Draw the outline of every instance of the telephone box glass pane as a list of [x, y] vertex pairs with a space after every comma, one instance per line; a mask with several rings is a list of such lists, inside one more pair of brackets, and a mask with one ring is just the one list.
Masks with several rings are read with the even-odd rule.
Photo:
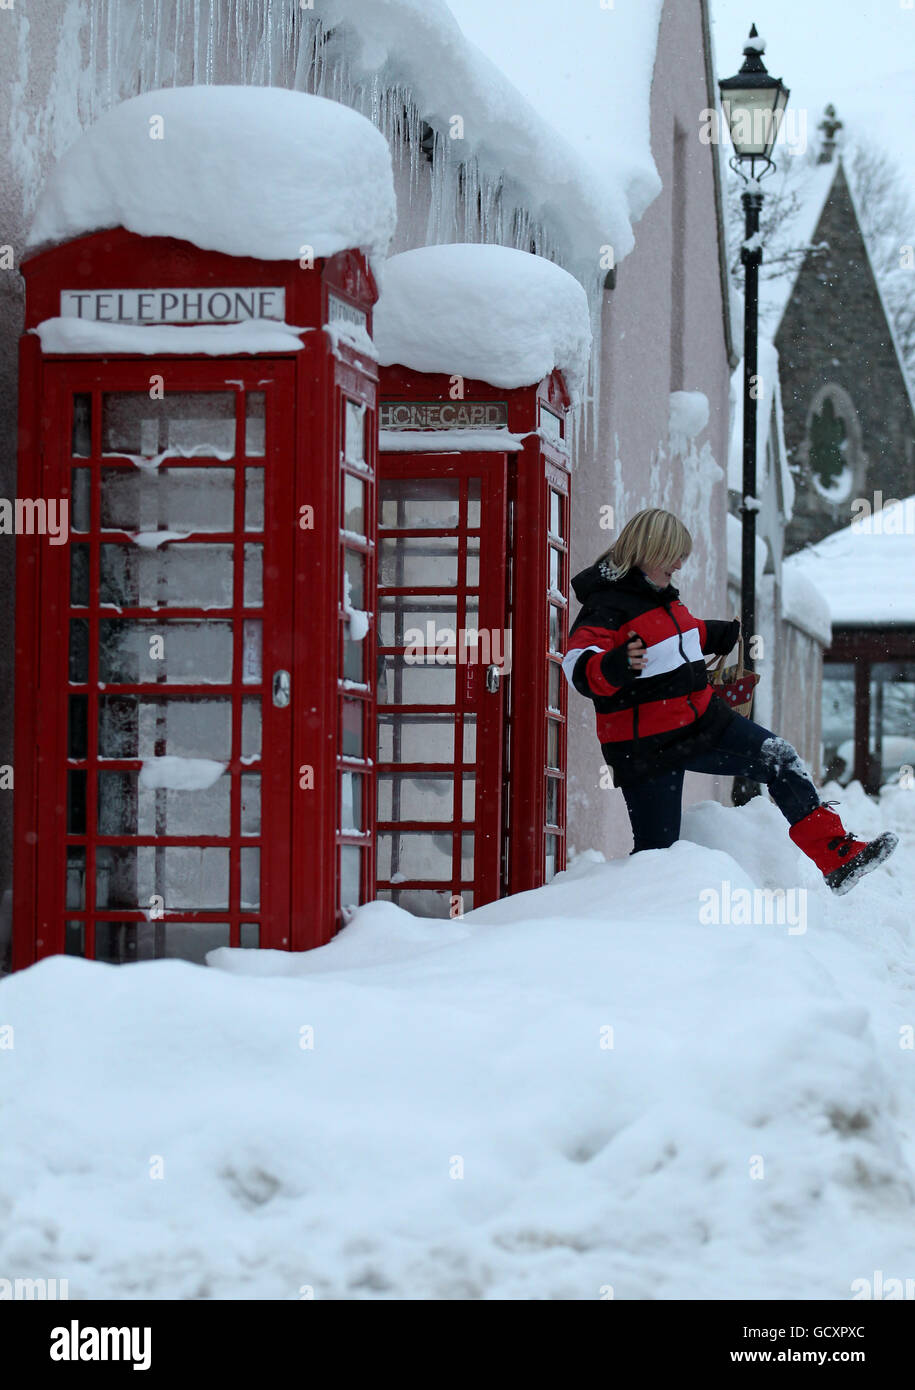
[[381, 528], [402, 528], [406, 529], [427, 527], [441, 529], [456, 528], [459, 522], [459, 480], [455, 478], [428, 478], [404, 479], [382, 478], [379, 483], [379, 524]]
[[349, 472], [343, 472], [344, 495], [342, 528], [350, 533], [362, 536], [366, 534], [365, 521], [365, 483]]
[[557, 871], [558, 837], [551, 835], [545, 835], [545, 877], [546, 881], [550, 881], [555, 875]]
[[244, 607], [263, 607], [263, 546], [259, 544], [249, 544], [244, 546]]
[[381, 646], [394, 646], [407, 645], [406, 634], [412, 629], [421, 631], [423, 645], [428, 646], [430, 632], [436, 645], [439, 641], [438, 633], [442, 632], [441, 643], [453, 642], [458, 624], [456, 596], [440, 596], [384, 595], [379, 599], [379, 640]]
[[116, 759], [148, 759], [158, 756], [170, 756], [228, 761], [231, 755], [232, 709], [230, 701], [199, 698], [170, 699], [124, 693], [99, 696], [98, 731], [98, 751], [100, 757]]
[[452, 716], [443, 714], [427, 715], [378, 713], [378, 760], [387, 763], [454, 763], [454, 720]]
[[91, 519], [90, 499], [91, 495], [91, 472], [85, 468], [73, 468], [71, 472], [71, 489], [70, 530], [83, 533], [90, 531]]
[[340, 777], [340, 812], [339, 827], [340, 833], [350, 833], [355, 830], [360, 832], [364, 829], [362, 809], [363, 803], [363, 779], [360, 775], [344, 771]]
[[79, 910], [85, 908], [86, 848], [79, 846], [68, 846], [67, 850], [65, 899], [67, 908]]
[[168, 910], [227, 908], [229, 903], [229, 850], [223, 848], [183, 846], [100, 846], [96, 850], [96, 905], [99, 909], [120, 908], [150, 908], [150, 897], [163, 897]]
[[344, 555], [345, 570], [344, 593], [347, 587], [346, 581], [348, 578], [348, 594], [349, 606], [357, 610], [363, 610], [365, 606], [365, 568], [366, 560], [364, 554], [345, 548]]
[[167, 450], [186, 451], [228, 458], [235, 454], [235, 391], [167, 392], [162, 400], [151, 399], [147, 391], [104, 393], [102, 397], [102, 454], [124, 453], [136, 456], [151, 457]]
[[561, 688], [562, 676], [560, 663], [550, 661], [548, 667], [548, 703], [550, 708], [560, 711]]
[[245, 469], [245, 531], [261, 532], [264, 528], [264, 470], [260, 468]]
[[462, 778], [462, 820], [466, 822], [475, 821], [475, 807], [476, 777], [471, 774], [464, 774]]
[[234, 522], [234, 470], [216, 467], [163, 467], [156, 470], [106, 467], [101, 469], [101, 529], [138, 533], [173, 531], [181, 534], [232, 532]]
[[549, 650], [558, 653], [561, 651], [561, 610], [555, 605], [551, 604], [549, 610]]
[[261, 774], [250, 773], [241, 776], [241, 834], [246, 835], [257, 835], [261, 833]]
[[389, 655], [381, 658], [377, 694], [378, 704], [432, 704], [453, 705], [455, 697], [455, 672], [453, 667], [409, 663], [402, 657]]
[[230, 778], [224, 774], [209, 788], [185, 789], [144, 787], [140, 784], [138, 771], [99, 771], [98, 778], [98, 832], [103, 835], [195, 836], [201, 834], [226, 837], [230, 831]]
[[68, 834], [81, 835], [86, 833], [86, 804], [87, 772], [83, 770], [69, 770], [68, 775], [67, 820], [67, 830]]
[[551, 777], [546, 777], [546, 823], [552, 825], [558, 825], [557, 812], [558, 814], [558, 779]]
[[416, 772], [412, 773], [379, 773], [378, 778], [378, 805], [377, 814], [379, 822], [394, 821], [412, 821], [451, 822], [454, 817], [454, 779], [435, 773]]
[[466, 586], [471, 587], [478, 587], [480, 572], [480, 538], [469, 537], [467, 541], [466, 564]]
[[402, 831], [395, 833], [383, 833], [378, 835], [378, 877], [382, 880], [390, 880], [394, 874], [400, 874], [405, 880], [449, 880], [452, 875], [452, 835], [448, 833]]
[[385, 538], [381, 543], [380, 583], [385, 586], [400, 587], [421, 586], [439, 588], [456, 586], [458, 577], [458, 541], [456, 537], [419, 537]]
[[467, 528], [478, 529], [481, 525], [481, 478], [470, 478], [468, 482], [468, 493]]
[[262, 678], [262, 644], [263, 622], [259, 619], [246, 619], [243, 625], [243, 662], [242, 679], [245, 684], [255, 684], [260, 682]]
[[71, 550], [70, 605], [74, 607], [88, 607], [90, 590], [90, 553], [88, 545], [80, 544], [72, 544]]
[[342, 678], [360, 684], [364, 684], [364, 642], [352, 640], [349, 634], [350, 625], [348, 620], [344, 620], [343, 629], [342, 652]]
[[341, 754], [362, 759], [364, 756], [363, 727], [363, 716], [364, 706], [361, 700], [344, 699], [341, 703]]
[[562, 591], [561, 578], [561, 553], [556, 547], [549, 547], [550, 570], [550, 583], [551, 587], [560, 592]]
[[65, 942], [64, 951], [66, 955], [85, 956], [85, 924], [78, 921], [67, 921], [65, 928]]
[[166, 680], [175, 683], [226, 683], [231, 680], [232, 668], [233, 624], [229, 621], [201, 620], [104, 620], [99, 621], [99, 679], [106, 683], [124, 684], [149, 683]]
[[183, 543], [152, 548], [107, 544], [100, 545], [99, 603], [121, 607], [185, 607], [230, 608], [233, 602], [233, 554], [231, 545], [203, 545]]
[[242, 908], [255, 908], [260, 906], [260, 848], [245, 847], [240, 850], [241, 880], [241, 891], [240, 900]]
[[552, 768], [559, 769], [559, 726], [557, 722], [553, 720], [547, 720], [547, 765]]
[[252, 760], [261, 757], [261, 703], [259, 699], [244, 699], [242, 703], [242, 743], [241, 756], [243, 760]]
[[562, 495], [554, 489], [550, 489], [550, 514], [549, 529], [551, 534], [564, 539], [564, 533], [562, 527]]
[[77, 684], [85, 684], [88, 680], [88, 622], [84, 619], [75, 619], [70, 621], [69, 666], [69, 682]]
[[475, 716], [465, 716], [463, 723], [463, 763], [476, 763], [476, 721]]
[[121, 923], [102, 921], [96, 925], [96, 943], [95, 958], [106, 963], [122, 964], [145, 960], [168, 958], [179, 958], [204, 966], [207, 951], [230, 945], [230, 924], [206, 922], [182, 924], [171, 921], [125, 922]]
[[345, 417], [344, 456], [347, 461], [358, 462], [365, 462], [365, 407], [361, 404], [346, 398], [345, 403]]
[[244, 922], [240, 924], [240, 946], [243, 948], [250, 948], [255, 949], [259, 947], [260, 941], [260, 927], [258, 923]]
[[88, 695], [70, 695], [69, 700], [68, 739], [68, 757], [72, 759], [82, 759], [87, 757], [88, 749]]
[[340, 858], [339, 893], [339, 905], [341, 909], [358, 906], [361, 901], [361, 879], [362, 851], [356, 846], [342, 845], [339, 850]]
[[71, 456], [87, 457], [91, 455], [91, 414], [92, 398], [91, 393], [76, 393], [73, 398], [73, 405], [71, 439]]
[[253, 391], [246, 394], [245, 433], [245, 454], [250, 457], [263, 456], [265, 452], [265, 392]]

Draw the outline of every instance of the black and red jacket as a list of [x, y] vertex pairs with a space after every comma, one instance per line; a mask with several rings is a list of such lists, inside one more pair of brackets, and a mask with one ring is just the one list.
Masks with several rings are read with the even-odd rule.
[[[562, 667], [571, 686], [594, 702], [598, 739], [617, 786], [649, 777], [682, 764], [690, 754], [713, 746], [725, 726], [736, 716], [722, 701], [713, 697], [703, 656], [727, 653], [737, 640], [737, 622], [697, 619], [689, 613], [672, 584], [659, 591], [636, 567], [617, 580], [608, 579], [605, 562], [599, 562], [573, 577], [572, 587], [582, 607], [571, 628]], [[646, 663], [641, 671], [628, 669], [625, 645], [633, 633], [644, 640]]]

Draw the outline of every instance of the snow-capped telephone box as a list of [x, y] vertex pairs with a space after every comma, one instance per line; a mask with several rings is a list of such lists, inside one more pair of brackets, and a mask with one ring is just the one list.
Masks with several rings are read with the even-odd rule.
[[379, 406], [378, 848], [377, 895], [420, 914], [449, 916], [512, 893], [540, 886], [565, 866], [566, 764], [566, 686], [561, 667], [568, 622], [570, 497], [569, 398], [562, 372], [556, 369], [535, 385], [505, 390], [480, 379], [420, 371], [396, 364], [381, 367]]
[[21, 266], [28, 290], [21, 360], [19, 491], [59, 520], [58, 534], [23, 534], [18, 542], [14, 965], [62, 951], [109, 962], [173, 955], [199, 961], [216, 946], [309, 947], [328, 940], [351, 907], [373, 896], [374, 708], [373, 612], [377, 368], [368, 334], [377, 287], [363, 252], [348, 249], [306, 265], [206, 251], [186, 241], [116, 229], [88, 234], [30, 258]]

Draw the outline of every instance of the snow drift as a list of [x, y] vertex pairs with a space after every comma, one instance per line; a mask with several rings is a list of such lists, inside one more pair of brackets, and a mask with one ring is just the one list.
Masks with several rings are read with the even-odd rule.
[[[611, 863], [587, 852], [548, 887], [487, 906], [456, 922], [421, 921], [386, 903], [368, 904], [328, 947], [308, 953], [217, 951], [210, 970], [173, 960], [117, 967], [57, 956], [0, 982], [0, 1066], [4, 1127], [0, 1174], [0, 1269], [69, 1279], [70, 1299], [100, 1298], [601, 1299], [732, 1298], [851, 1299], [853, 1280], [908, 1276], [915, 1270], [912, 1109], [915, 1102], [911, 942], [915, 793], [889, 788], [879, 808], [855, 786], [840, 794], [850, 827], [870, 833], [891, 824], [904, 836], [897, 855], [845, 898], [835, 899], [789, 841], [779, 812], [763, 799], [737, 810], [709, 802], [688, 810], [677, 846]], [[713, 920], [700, 904], [778, 888], [807, 891], [802, 932], [779, 920]]]
[[537, 383], [559, 366], [574, 401], [580, 396], [592, 343], [587, 293], [574, 277], [553, 262], [520, 250], [498, 245], [461, 243], [422, 247], [393, 256], [385, 264], [381, 295], [374, 311], [374, 336], [381, 364], [399, 363], [415, 370], [460, 375], [509, 389]]
[[359, 112], [323, 97], [273, 87], [199, 86], [158, 89], [129, 99], [103, 115], [62, 158], [49, 176], [37, 208], [30, 236], [31, 248], [64, 241], [98, 229], [120, 226], [139, 234], [177, 237], [205, 249], [268, 260], [299, 259], [307, 245], [315, 256], [329, 256], [347, 248], [362, 248], [375, 263], [385, 256], [395, 227], [396, 209], [390, 151], [384, 136]]

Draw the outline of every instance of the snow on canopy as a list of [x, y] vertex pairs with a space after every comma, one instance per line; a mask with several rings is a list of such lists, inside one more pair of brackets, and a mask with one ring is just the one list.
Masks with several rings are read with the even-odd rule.
[[542, 257], [501, 245], [459, 243], [418, 248], [392, 257], [384, 265], [381, 295], [374, 312], [374, 338], [382, 365], [400, 364], [418, 371], [441, 372], [477, 379], [508, 389], [535, 384], [559, 367], [574, 402], [580, 397], [591, 345], [590, 315], [585, 289], [566, 270]]
[[[359, 112], [323, 97], [273, 87], [201, 86], [160, 89], [131, 98], [100, 117], [56, 164], [40, 198], [30, 236], [31, 247], [64, 241], [100, 229], [121, 225], [138, 234], [175, 236], [205, 249], [268, 260], [299, 259], [305, 245], [317, 256], [329, 256], [349, 247], [362, 249], [377, 263], [386, 254], [395, 225], [396, 209], [390, 151], [382, 134]], [[162, 138], [156, 138], [156, 118], [161, 118]]]
[[827, 600], [833, 623], [875, 626], [890, 624], [915, 624], [915, 495], [902, 500], [888, 499], [881, 508], [870, 514], [862, 512], [851, 524], [784, 561], [783, 572], [802, 574], [813, 582]]

